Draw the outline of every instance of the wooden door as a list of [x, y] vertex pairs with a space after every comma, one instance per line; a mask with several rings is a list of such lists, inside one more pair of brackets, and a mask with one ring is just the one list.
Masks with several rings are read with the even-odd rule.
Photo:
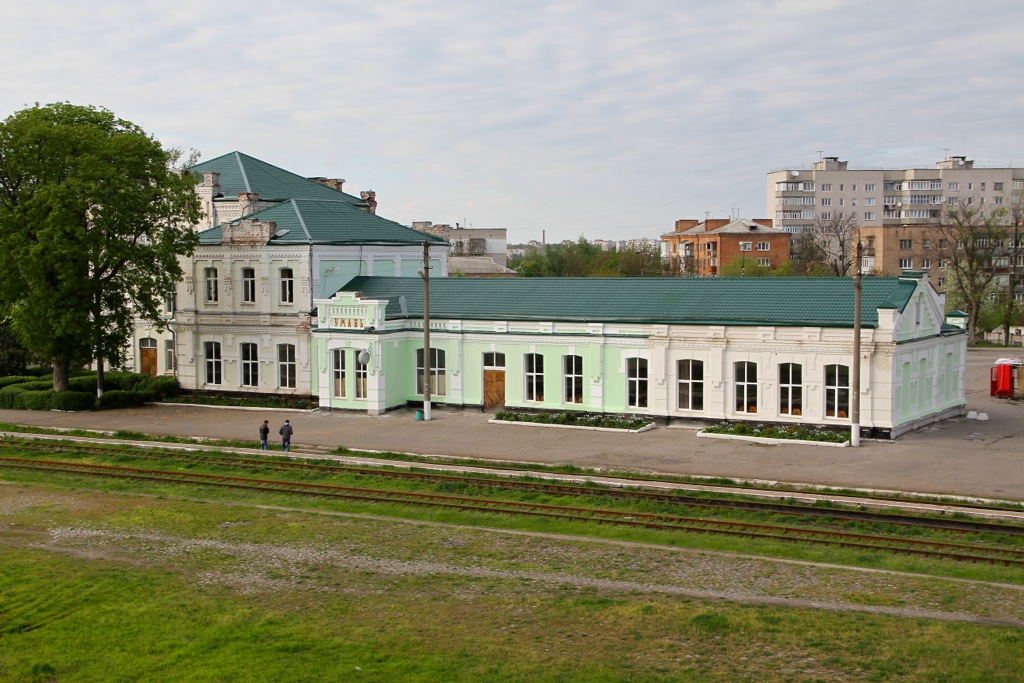
[[140, 348], [141, 360], [141, 370], [142, 374], [155, 376], [157, 373], [157, 348]]
[[484, 408], [504, 407], [505, 402], [505, 370], [484, 369]]

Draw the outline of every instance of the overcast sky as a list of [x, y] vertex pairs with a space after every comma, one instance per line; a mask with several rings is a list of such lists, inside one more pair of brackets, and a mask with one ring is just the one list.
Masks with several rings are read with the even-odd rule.
[[765, 174], [772, 169], [806, 167], [823, 154], [849, 160], [851, 167], [930, 167], [946, 154], [966, 154], [985, 166], [1024, 165], [1024, 3], [1020, 0], [931, 1], [829, 0], [504, 0], [266, 1], [40, 0], [4, 3], [0, 13], [0, 117], [30, 104], [63, 101], [104, 107], [146, 129], [168, 146], [197, 149], [205, 160], [237, 149], [303, 175], [346, 178], [346, 191], [376, 190], [381, 215], [403, 223], [419, 220], [508, 228], [509, 242], [548, 239], [653, 237], [672, 229], [674, 219], [689, 217], [765, 217]]

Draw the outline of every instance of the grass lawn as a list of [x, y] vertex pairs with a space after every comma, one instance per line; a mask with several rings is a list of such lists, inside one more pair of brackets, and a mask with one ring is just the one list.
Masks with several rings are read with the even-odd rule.
[[135, 496], [14, 483], [0, 486], [0, 681], [799, 681], [1018, 681], [1024, 666], [1024, 628], [959, 621], [964, 614], [993, 619], [1024, 617], [1024, 600], [1018, 589], [931, 577], [816, 567], [596, 540], [584, 540], [289, 509]]

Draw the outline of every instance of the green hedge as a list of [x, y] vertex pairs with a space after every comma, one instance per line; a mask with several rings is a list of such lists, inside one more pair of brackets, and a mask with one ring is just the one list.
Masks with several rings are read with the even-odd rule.
[[0, 378], [0, 388], [2, 388], [13, 385], [28, 382], [34, 382], [38, 380], [35, 376], [9, 376]]
[[100, 409], [113, 409], [142, 406], [148, 399], [147, 393], [138, 391], [113, 390], [105, 391], [99, 398], [97, 403]]
[[[53, 410], [76, 411], [92, 410], [95, 405], [95, 397], [89, 393], [68, 391], [64, 392], [54, 392], [47, 383], [45, 388], [39, 388], [40, 381], [9, 386], [0, 389], [0, 408], [27, 410]], [[38, 386], [32, 389], [26, 388], [33, 385]]]

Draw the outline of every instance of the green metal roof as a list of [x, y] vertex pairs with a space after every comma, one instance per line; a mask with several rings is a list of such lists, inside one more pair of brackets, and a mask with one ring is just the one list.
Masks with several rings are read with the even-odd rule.
[[[292, 199], [253, 214], [248, 217], [277, 223], [276, 235], [267, 243], [275, 245], [300, 244], [389, 244], [406, 245], [421, 244], [426, 240], [440, 244], [445, 243], [442, 238], [411, 229], [400, 224], [354, 207], [345, 201], [333, 200]], [[222, 227], [218, 226], [200, 233], [200, 244], [220, 244], [222, 239]]]
[[[435, 243], [444, 243], [443, 238], [423, 233], [368, 212], [366, 203], [361, 199], [339, 191], [236, 151], [193, 166], [189, 170], [196, 173], [217, 172], [225, 198], [236, 198], [240, 192], [257, 193], [263, 201], [278, 203], [274, 206], [246, 216], [277, 223], [277, 232], [268, 244], [421, 244], [425, 239]], [[222, 242], [223, 230], [219, 225], [200, 233], [200, 245], [216, 245]]]
[[[695, 324], [758, 325], [853, 327], [854, 284], [851, 278], [534, 278], [448, 278], [430, 280], [430, 313], [432, 318]], [[421, 278], [404, 278], [359, 276], [350, 281], [342, 290], [361, 292], [370, 299], [387, 299], [386, 318], [391, 319], [406, 317], [421, 318], [423, 313], [423, 284]], [[878, 308], [903, 310], [915, 288], [917, 282], [896, 277], [871, 277], [863, 279], [861, 323], [864, 327], [878, 327]]]
[[259, 194], [261, 199], [269, 201], [278, 201], [296, 198], [335, 200], [343, 200], [355, 206], [366, 207], [366, 203], [360, 198], [331, 188], [237, 151], [194, 165], [188, 170], [195, 173], [210, 172], [218, 172], [220, 185], [225, 198], [234, 199], [242, 192]]

